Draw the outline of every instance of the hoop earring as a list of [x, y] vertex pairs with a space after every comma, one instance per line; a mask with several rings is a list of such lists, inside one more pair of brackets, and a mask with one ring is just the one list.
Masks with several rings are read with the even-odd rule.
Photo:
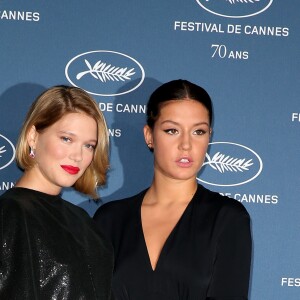
[[31, 158], [35, 158], [35, 150], [31, 147], [30, 146], [30, 151], [29, 155]]

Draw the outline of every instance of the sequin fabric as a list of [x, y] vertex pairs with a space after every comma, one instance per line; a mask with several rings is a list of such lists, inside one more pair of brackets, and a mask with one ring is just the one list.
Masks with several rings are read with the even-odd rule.
[[45, 300], [101, 300], [111, 299], [111, 282], [113, 263], [113, 255], [111, 246], [103, 237], [99, 231], [95, 228], [94, 223], [84, 210], [58, 197], [23, 188], [12, 188], [0, 197], [0, 224], [1, 228], [0, 253], [0, 299]]

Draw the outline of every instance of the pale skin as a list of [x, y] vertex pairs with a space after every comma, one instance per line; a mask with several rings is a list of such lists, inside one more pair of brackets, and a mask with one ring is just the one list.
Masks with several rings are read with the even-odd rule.
[[83, 113], [68, 113], [55, 123], [40, 133], [36, 130], [35, 126], [31, 127], [27, 135], [27, 144], [35, 150], [34, 165], [31, 169], [25, 171], [23, 175], [16, 184], [16, 187], [22, 187], [35, 190], [49, 194], [56, 195], [60, 193], [62, 188], [72, 186], [82, 175], [92, 161], [94, 156], [94, 149], [97, 143], [97, 125], [94, 119]]
[[152, 269], [155, 270], [162, 249], [168, 237], [178, 222], [184, 211], [191, 200], [197, 188], [196, 176], [203, 164], [211, 133], [208, 110], [198, 101], [187, 99], [182, 100], [175, 100], [166, 102], [161, 108], [159, 117], [156, 121], [153, 130], [146, 125], [144, 129], [145, 142], [152, 147], [154, 151], [154, 176], [152, 184], [144, 197], [141, 209], [141, 217], [144, 236]]

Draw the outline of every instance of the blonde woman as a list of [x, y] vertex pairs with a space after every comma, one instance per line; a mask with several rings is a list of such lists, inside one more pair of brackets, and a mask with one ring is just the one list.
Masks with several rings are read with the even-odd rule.
[[63, 188], [72, 186], [78, 191], [97, 199], [96, 187], [104, 184], [108, 165], [108, 138], [105, 120], [95, 101], [84, 91], [78, 88], [65, 86], [57, 86], [44, 91], [32, 105], [25, 120], [18, 142], [16, 152], [17, 163], [25, 172], [14, 186], [0, 197], [0, 224], [1, 228], [0, 251], [0, 299], [20, 299], [24, 300], [47, 299], [111, 299], [111, 280], [113, 261], [111, 244], [107, 242], [96, 228], [93, 221], [84, 210], [62, 199], [60, 195]]

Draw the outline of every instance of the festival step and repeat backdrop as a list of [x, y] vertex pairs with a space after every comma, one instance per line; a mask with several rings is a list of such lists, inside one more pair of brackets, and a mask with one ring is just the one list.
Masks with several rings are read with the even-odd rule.
[[145, 123], [145, 106], [151, 92], [164, 82], [175, 79], [187, 79], [204, 87], [212, 97], [215, 112], [214, 131], [203, 168], [198, 177], [199, 183], [210, 189], [229, 196], [243, 203], [251, 215], [254, 244], [250, 300], [300, 300], [300, 175], [300, 32], [299, 3], [295, 0], [184, 0], [147, 1], [143, 0], [119, 1], [78, 1], [34, 1], [0, 0], [0, 58], [1, 62], [0, 101], [0, 194], [12, 186], [21, 174], [14, 161], [16, 140], [26, 113], [31, 103], [44, 89], [57, 84], [68, 84], [82, 88], [94, 97], [107, 120], [111, 142], [110, 167], [107, 186], [99, 190], [102, 199], [95, 202], [70, 190], [63, 193], [65, 199], [82, 207], [92, 216], [102, 203], [130, 196], [145, 188], [150, 184], [152, 176], [152, 155], [144, 144], [142, 128]]

